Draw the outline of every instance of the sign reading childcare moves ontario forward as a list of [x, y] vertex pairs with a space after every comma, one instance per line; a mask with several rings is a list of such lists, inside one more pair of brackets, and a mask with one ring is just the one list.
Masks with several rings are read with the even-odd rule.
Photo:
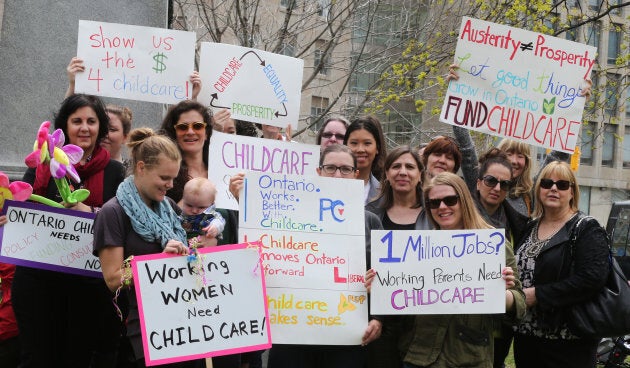
[[585, 101], [584, 97], [580, 95], [590, 75], [596, 60], [596, 48], [582, 44], [538, 33], [470, 18], [464, 17], [460, 28], [454, 62], [459, 66], [459, 80], [450, 81], [440, 116], [442, 122], [497, 136], [510, 138], [531, 144], [569, 153], [573, 152], [577, 143]]

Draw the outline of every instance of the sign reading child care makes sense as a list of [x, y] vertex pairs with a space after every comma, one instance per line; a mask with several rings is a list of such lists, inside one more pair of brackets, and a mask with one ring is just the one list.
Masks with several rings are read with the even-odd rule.
[[0, 262], [73, 274], [102, 278], [101, 266], [98, 258], [92, 255], [93, 231], [92, 232], [94, 214], [73, 210], [56, 208], [35, 203], [6, 200], [2, 213], [7, 216], [8, 223], [0, 227]]
[[238, 203], [229, 191], [229, 181], [231, 176], [237, 173], [251, 171], [273, 174], [306, 175], [314, 175], [318, 166], [320, 151], [320, 147], [316, 145], [311, 145], [275, 140], [221, 133], [214, 130], [211, 139], [209, 149], [209, 157], [210, 169], [208, 173], [209, 178], [217, 187], [216, 206], [222, 208], [238, 210]]
[[371, 314], [484, 314], [505, 312], [505, 281], [502, 277], [502, 269], [505, 265], [505, 244], [504, 229], [485, 229], [479, 230], [372, 231], [371, 258], [372, 267], [377, 273], [371, 287]]
[[195, 47], [196, 37], [194, 32], [189, 32], [166, 29], [80, 20], [79, 25], [77, 56], [84, 60], [85, 72], [77, 73], [75, 90], [78, 92], [102, 96], [161, 103], [175, 104], [183, 100], [191, 98], [192, 88], [189, 78], [194, 70]]
[[189, 262], [188, 257], [169, 255], [164, 253], [133, 257], [132, 262], [134, 282], [140, 315], [141, 328], [146, 365], [154, 365], [264, 349], [271, 346], [267, 311], [265, 304], [265, 287], [261, 267], [259, 245], [238, 244], [199, 249], [197, 259]]
[[587, 85], [584, 79], [589, 78], [596, 60], [596, 48], [582, 44], [542, 34], [470, 18], [464, 17], [460, 28], [455, 56], [455, 64], [459, 65], [459, 81], [450, 81], [439, 120], [446, 123], [497, 136], [510, 138], [531, 144], [569, 153], [574, 152], [580, 128], [585, 99], [580, 93]]
[[303, 67], [303, 60], [260, 50], [226, 44], [202, 42], [201, 46], [199, 72], [203, 79], [204, 87], [199, 96], [199, 101], [215, 109], [229, 109], [233, 118], [258, 123], [277, 126], [284, 128], [289, 124], [296, 126], [299, 116]]
[[265, 273], [270, 321], [274, 343], [297, 344], [355, 345], [360, 343], [367, 324], [367, 293], [363, 284], [365, 271], [365, 252], [363, 195], [349, 195], [363, 192], [363, 182], [358, 180], [325, 178], [312, 176], [275, 175], [248, 171], [240, 198], [239, 237], [250, 241], [259, 240], [262, 246], [263, 269]]

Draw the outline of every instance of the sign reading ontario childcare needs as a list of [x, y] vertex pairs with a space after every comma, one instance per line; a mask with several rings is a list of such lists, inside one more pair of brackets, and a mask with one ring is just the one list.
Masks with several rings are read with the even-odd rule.
[[2, 214], [7, 216], [8, 223], [0, 227], [0, 262], [73, 274], [102, 278], [101, 267], [99, 259], [92, 255], [93, 245], [93, 224], [94, 214], [73, 210], [56, 208], [36, 203], [6, 200]]
[[577, 143], [585, 100], [580, 94], [587, 85], [585, 79], [589, 78], [596, 60], [596, 48], [582, 44], [542, 34], [470, 18], [464, 17], [460, 28], [454, 62], [459, 66], [459, 80], [450, 81], [440, 116], [442, 122], [468, 129], [569, 153], [573, 152]]
[[291, 123], [295, 129], [299, 118], [303, 69], [304, 64], [303, 60], [260, 50], [226, 44], [201, 42], [199, 71], [202, 78], [204, 87], [199, 96], [199, 101], [215, 109], [229, 109], [233, 118], [258, 123], [277, 126], [284, 128]]
[[265, 303], [265, 283], [262, 275], [259, 244], [251, 243], [198, 249], [198, 260], [189, 262], [187, 256], [176, 256], [163, 253], [133, 257], [132, 264], [135, 290], [138, 303], [146, 366], [266, 349], [271, 346], [267, 309]]
[[319, 160], [320, 146], [304, 144], [221, 133], [214, 130], [211, 139], [209, 149], [209, 156], [210, 168], [208, 172], [209, 179], [217, 186], [216, 207], [238, 210], [238, 203], [229, 191], [229, 181], [231, 176], [240, 172], [254, 171], [272, 174], [307, 175], [315, 175]]
[[189, 78], [194, 69], [196, 33], [158, 28], [79, 20], [77, 56], [84, 61], [85, 69], [84, 73], [77, 73], [75, 91], [84, 93], [102, 96], [161, 103], [175, 104], [183, 100], [191, 98], [192, 88]]
[[265, 273], [270, 321], [274, 343], [293, 344], [358, 345], [368, 323], [367, 308], [367, 293], [363, 283], [366, 266], [365, 251], [363, 195], [348, 195], [363, 193], [363, 182], [358, 180], [326, 178], [314, 176], [273, 175], [249, 171], [240, 198], [239, 239], [258, 240], [262, 243], [263, 268]]
[[371, 313], [376, 314], [488, 314], [505, 312], [505, 281], [502, 277], [502, 270], [505, 265], [505, 244], [504, 229], [484, 229], [482, 230], [437, 230], [415, 231], [394, 231], [372, 230], [371, 263], [377, 274], [372, 283], [371, 290]]

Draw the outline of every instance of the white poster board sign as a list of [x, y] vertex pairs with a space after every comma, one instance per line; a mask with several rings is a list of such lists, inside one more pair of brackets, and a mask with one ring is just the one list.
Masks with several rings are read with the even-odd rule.
[[348, 193], [363, 193], [363, 182], [358, 180], [302, 176], [274, 175], [250, 171], [246, 176], [244, 191], [240, 194], [239, 239], [258, 240], [262, 243], [263, 267], [266, 279], [270, 322], [274, 343], [293, 344], [358, 345], [368, 323], [367, 308], [367, 294], [364, 285], [364, 278], [366, 267], [364, 207], [362, 195], [348, 195]]
[[199, 96], [198, 100], [216, 110], [229, 108], [232, 118], [284, 128], [291, 123], [295, 129], [299, 119], [302, 77], [304, 64], [303, 60], [261, 50], [226, 44], [201, 42], [199, 71], [202, 78], [204, 87]]
[[84, 60], [85, 71], [76, 75], [75, 92], [133, 100], [172, 104], [191, 98], [192, 86], [188, 80], [194, 69], [195, 48], [196, 34], [191, 32], [149, 27], [80, 20], [78, 37], [77, 56]]
[[485, 229], [481, 230], [438, 230], [396, 231], [372, 230], [371, 263], [377, 274], [371, 286], [371, 314], [489, 314], [505, 312], [505, 281], [502, 277], [502, 269], [505, 265], [505, 242], [504, 229]]
[[190, 263], [187, 256], [176, 256], [163, 253], [132, 258], [134, 284], [139, 309], [146, 365], [163, 364], [214, 356], [232, 354], [268, 348], [271, 344], [267, 310], [265, 304], [265, 290], [260, 263], [260, 253], [258, 244], [239, 244], [199, 249], [200, 267], [194, 262]]
[[101, 268], [99, 259], [92, 255], [93, 245], [93, 226], [94, 214], [80, 211], [51, 207], [36, 203], [6, 200], [2, 213], [7, 216], [8, 223], [0, 227], [0, 262], [73, 274], [102, 278]]
[[217, 208], [222, 208], [238, 210], [238, 203], [229, 191], [229, 180], [232, 175], [241, 172], [253, 171], [274, 174], [305, 175], [315, 175], [319, 160], [320, 146], [243, 136], [222, 133], [214, 131], [211, 138], [209, 149], [209, 167], [208, 174], [209, 178], [217, 187], [217, 195], [215, 201]]
[[455, 64], [459, 65], [459, 80], [450, 81], [441, 112], [440, 121], [472, 130], [569, 153], [574, 151], [579, 133], [585, 101], [580, 94], [586, 83], [584, 79], [589, 78], [596, 60], [596, 48], [586, 45], [538, 33], [470, 18], [464, 17], [460, 28], [455, 55]]

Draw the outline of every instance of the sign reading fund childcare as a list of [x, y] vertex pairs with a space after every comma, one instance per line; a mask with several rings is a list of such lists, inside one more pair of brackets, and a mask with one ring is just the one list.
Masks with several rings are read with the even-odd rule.
[[273, 343], [293, 344], [357, 345], [361, 343], [361, 338], [367, 325], [367, 293], [363, 284], [366, 267], [365, 252], [363, 195], [350, 195], [363, 193], [363, 182], [358, 180], [268, 174], [248, 171], [240, 198], [239, 237], [250, 241], [259, 240], [262, 247], [263, 268], [267, 285], [267, 298]]
[[459, 66], [459, 80], [450, 81], [440, 116], [442, 122], [497, 136], [510, 138], [531, 144], [569, 153], [573, 152], [577, 143], [585, 100], [580, 94], [586, 84], [585, 79], [589, 78], [596, 59], [596, 48], [582, 44], [542, 34], [470, 18], [464, 17], [460, 28], [454, 62]]
[[154, 365], [265, 349], [271, 346], [267, 310], [265, 304], [265, 287], [261, 269], [259, 244], [239, 244], [199, 249], [197, 259], [189, 260], [187, 256], [168, 255], [164, 253], [133, 257], [132, 262], [134, 282], [140, 315], [141, 329], [146, 365]]
[[371, 258], [372, 265], [377, 274], [372, 283], [371, 290], [371, 314], [484, 314], [505, 312], [505, 282], [502, 277], [502, 269], [505, 265], [505, 238], [503, 229], [484, 229], [478, 230], [372, 231]]
[[290, 124], [295, 128], [299, 118], [303, 64], [303, 60], [260, 50], [225, 44], [202, 42], [201, 46], [199, 72], [203, 79], [204, 86], [199, 96], [199, 101], [215, 109], [229, 109], [233, 118], [263, 124], [278, 126], [283, 128]]
[[99, 259], [92, 255], [93, 231], [93, 224], [94, 214], [73, 210], [56, 208], [35, 203], [6, 200], [2, 213], [7, 216], [8, 223], [0, 227], [0, 262], [73, 274], [102, 278], [101, 267]]
[[85, 71], [76, 75], [76, 91], [94, 95], [152, 102], [174, 104], [191, 97], [192, 89], [189, 78], [194, 70], [195, 47], [196, 37], [194, 32], [189, 32], [158, 28], [79, 20], [77, 56], [84, 60]]
[[217, 194], [215, 202], [218, 208], [222, 208], [238, 210], [238, 203], [229, 190], [229, 181], [231, 176], [240, 172], [252, 171], [271, 174], [308, 175], [315, 175], [320, 153], [320, 146], [312, 145], [228, 134], [213, 131], [209, 148], [209, 167], [208, 174], [209, 178], [217, 187]]

